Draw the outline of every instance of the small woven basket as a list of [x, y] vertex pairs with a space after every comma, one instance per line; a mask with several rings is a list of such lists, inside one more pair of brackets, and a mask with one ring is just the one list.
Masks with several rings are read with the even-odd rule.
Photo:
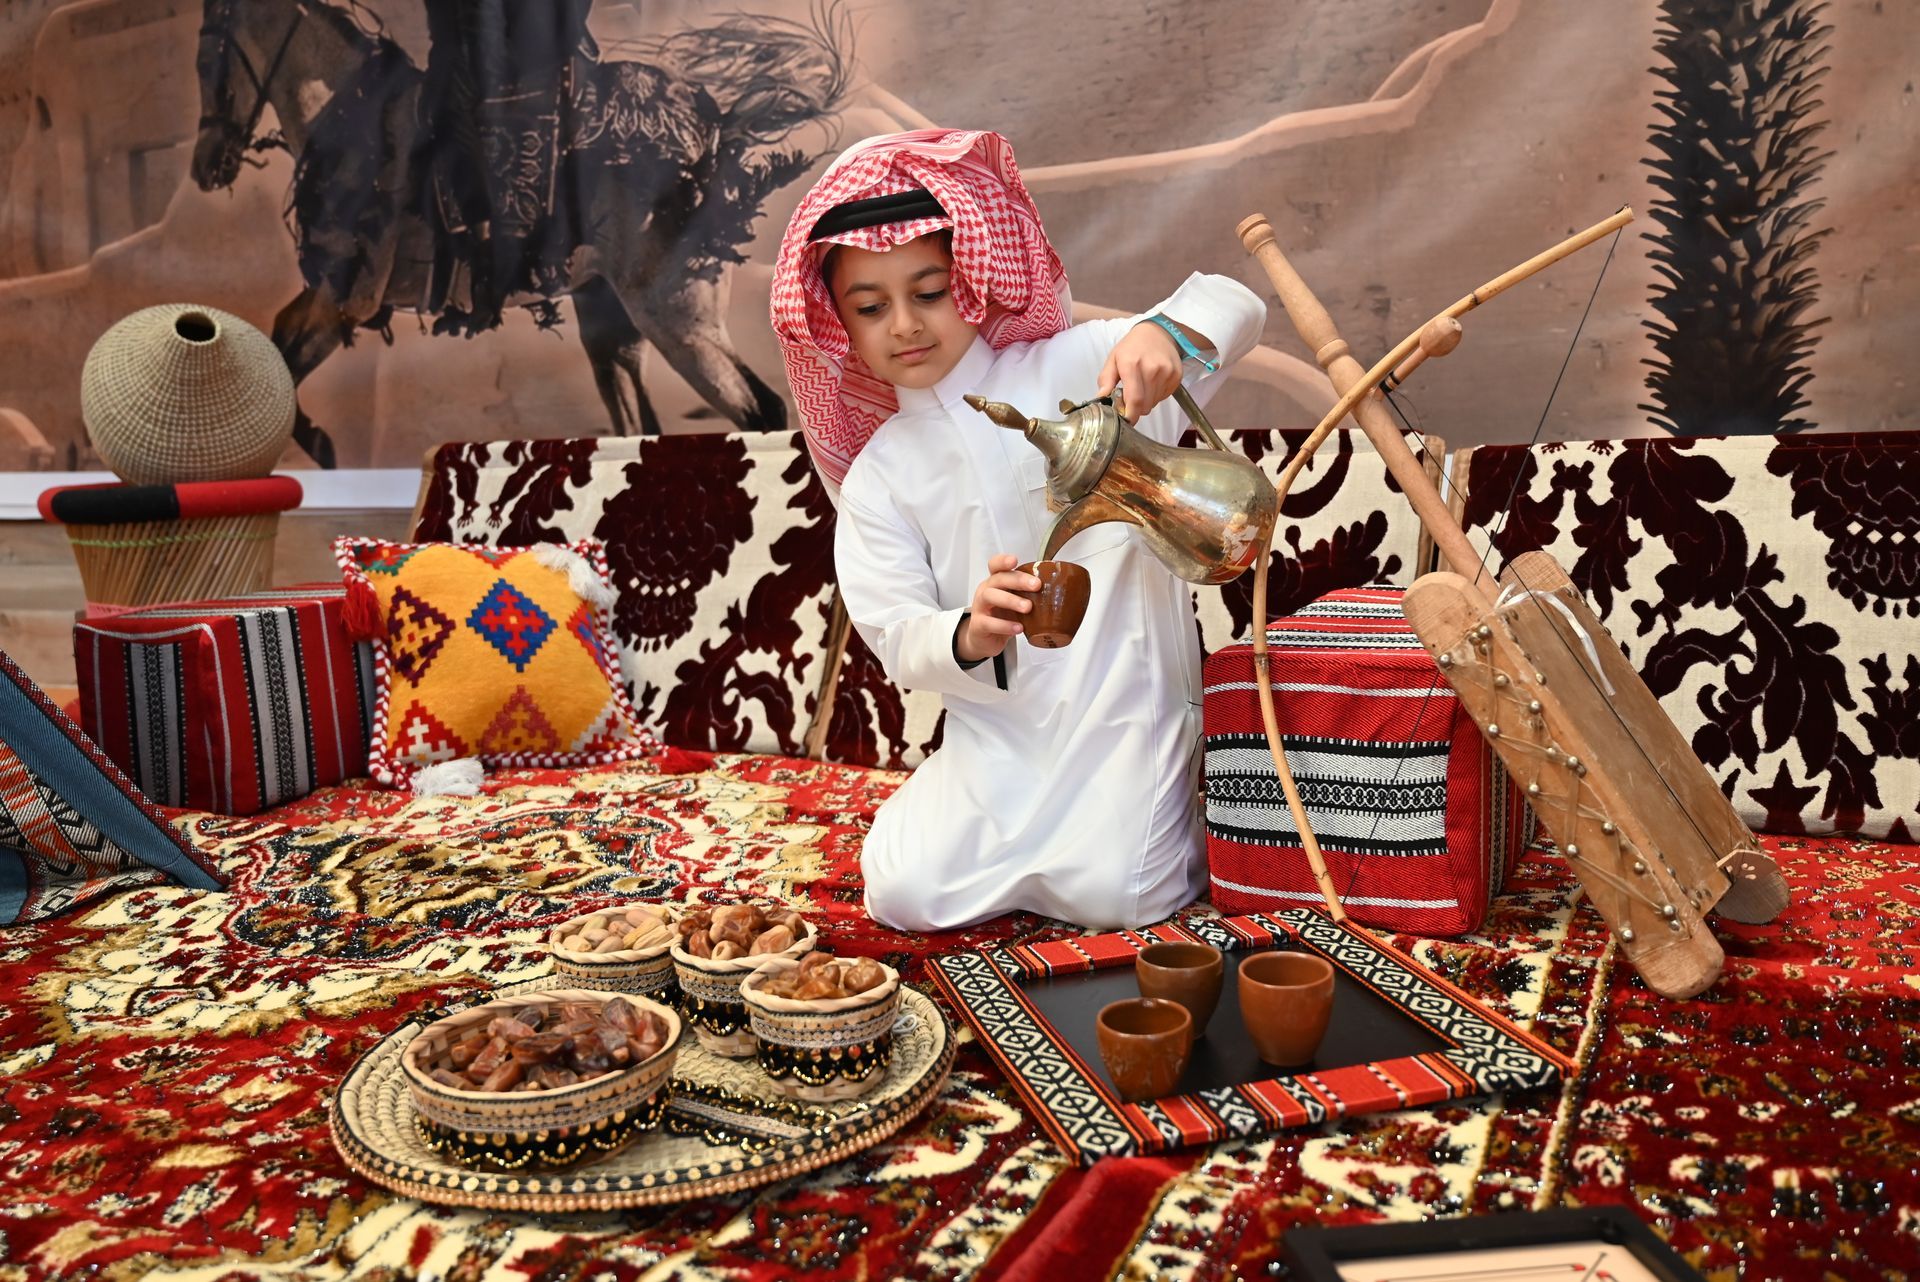
[[758, 1041], [749, 1025], [747, 1010], [740, 993], [741, 981], [774, 958], [796, 959], [816, 946], [820, 935], [813, 923], [803, 919], [804, 935], [779, 953], [756, 954], [725, 960], [695, 957], [675, 941], [670, 953], [681, 992], [681, 1009], [703, 1047], [716, 1054], [739, 1059], [755, 1055]]
[[557, 989], [506, 997], [444, 1017], [424, 1029], [403, 1051], [401, 1068], [416, 1109], [421, 1138], [430, 1148], [461, 1163], [501, 1170], [555, 1169], [616, 1153], [658, 1124], [667, 1103], [669, 1078], [684, 1029], [680, 1018], [669, 1006], [630, 995], [624, 1000], [667, 1021], [668, 1035], [664, 1048], [643, 1063], [569, 1087], [526, 1092], [484, 1092], [449, 1088], [430, 1077], [426, 1065], [469, 1029], [528, 1006], [568, 1001], [606, 1003], [622, 995], [581, 989]]
[[882, 984], [854, 996], [801, 1001], [761, 991], [765, 982], [798, 966], [798, 960], [781, 957], [765, 963], [742, 983], [741, 991], [757, 1041], [757, 1060], [777, 1091], [790, 1098], [814, 1102], [833, 1102], [861, 1096], [881, 1080], [892, 1057], [894, 1027], [900, 1003], [900, 975], [895, 969], [880, 963], [886, 978]]
[[670, 950], [678, 938], [672, 929], [680, 914], [676, 908], [668, 910], [668, 938], [646, 948], [585, 953], [561, 947], [561, 940], [570, 936], [588, 919], [616, 914], [619, 909], [584, 915], [554, 928], [549, 935], [549, 949], [555, 971], [589, 988], [640, 996], [668, 1005], [678, 1004], [679, 992]]

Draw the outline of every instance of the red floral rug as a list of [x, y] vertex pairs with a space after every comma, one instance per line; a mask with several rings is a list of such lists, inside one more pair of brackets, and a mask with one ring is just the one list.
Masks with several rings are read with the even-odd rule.
[[924, 982], [924, 959], [948, 949], [1066, 934], [1060, 924], [1020, 915], [940, 937], [890, 933], [861, 911], [856, 850], [866, 821], [900, 776], [779, 759], [677, 753], [648, 767], [595, 773], [515, 772], [494, 778], [482, 798], [417, 801], [361, 786], [336, 790], [258, 820], [181, 819], [233, 880], [227, 894], [143, 887], [56, 922], [0, 936], [0, 1278], [416, 1279], [861, 1278], [1268, 1277], [1281, 1235], [1294, 1224], [1487, 1213], [1569, 1200], [1634, 1201], [1687, 1251], [1717, 1266], [1739, 1249], [1769, 1260], [1759, 1276], [1796, 1276], [1802, 1248], [1840, 1235], [1881, 1253], [1913, 1240], [1915, 1037], [1901, 936], [1920, 897], [1911, 849], [1801, 842], [1788, 867], [1799, 894], [1787, 923], [1747, 934], [1712, 1001], [1670, 1004], [1619, 981], [1604, 1025], [1611, 953], [1597, 916], [1572, 909], [1558, 860], [1531, 856], [1481, 936], [1445, 943], [1400, 939], [1426, 963], [1591, 1066], [1564, 1089], [1366, 1118], [1161, 1158], [1071, 1168], [1035, 1126], [983, 1050], [965, 1039], [949, 1085], [927, 1112], [892, 1139], [821, 1172], [724, 1198], [622, 1214], [548, 1217], [445, 1209], [390, 1195], [349, 1172], [326, 1137], [327, 1098], [357, 1056], [429, 1003], [546, 972], [539, 939], [560, 918], [619, 898], [762, 895], [818, 913], [836, 950], [888, 958]]
[[1781, 920], [1758, 928], [1724, 924], [1717, 930], [1728, 956], [1725, 974], [1710, 991], [1688, 1002], [1668, 1002], [1628, 975], [1618, 975], [1608, 1007], [1606, 1035], [1595, 1058], [1567, 1152], [1566, 1202], [1631, 1204], [1710, 1279], [1920, 1278], [1920, 971], [1920, 846], [1786, 837], [1768, 841], [1786, 874], [1795, 899]]

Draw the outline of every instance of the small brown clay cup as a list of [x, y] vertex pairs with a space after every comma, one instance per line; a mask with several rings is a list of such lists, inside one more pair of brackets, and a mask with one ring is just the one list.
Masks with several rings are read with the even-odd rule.
[[1297, 952], [1265, 952], [1248, 957], [1239, 965], [1238, 982], [1242, 1019], [1260, 1059], [1280, 1067], [1300, 1067], [1312, 1062], [1329, 1023], [1334, 987], [1334, 968], [1324, 958]]
[[1032, 603], [1031, 611], [1015, 617], [1023, 624], [1024, 635], [1030, 644], [1043, 648], [1060, 648], [1070, 643], [1084, 618], [1089, 603], [1091, 582], [1089, 572], [1076, 562], [1056, 561], [1028, 562], [1016, 568], [1016, 573], [1035, 575], [1042, 584], [1037, 592], [1015, 592]]
[[1187, 1009], [1193, 1021], [1193, 1036], [1196, 1040], [1204, 1036], [1209, 1021], [1217, 1005], [1223, 982], [1224, 962], [1221, 950], [1205, 944], [1170, 942], [1150, 944], [1136, 957], [1136, 974], [1141, 996], [1175, 1001]]
[[1102, 1008], [1097, 1018], [1098, 1047], [1115, 1087], [1124, 1099], [1134, 1102], [1155, 1099], [1172, 1094], [1187, 1064], [1191, 1046], [1192, 1019], [1185, 1007], [1173, 1001], [1140, 998], [1117, 1001]]

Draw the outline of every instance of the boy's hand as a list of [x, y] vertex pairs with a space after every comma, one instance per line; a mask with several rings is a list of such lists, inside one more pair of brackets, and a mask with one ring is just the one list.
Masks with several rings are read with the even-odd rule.
[[1013, 572], [1020, 561], [1012, 554], [1002, 554], [990, 558], [988, 565], [989, 575], [975, 588], [968, 618], [956, 639], [956, 648], [962, 660], [970, 663], [1001, 654], [1012, 637], [1023, 633], [1023, 624], [1016, 619], [1001, 617], [996, 611], [1024, 614], [1031, 610], [1030, 600], [1015, 594], [1020, 591], [1038, 591], [1041, 585], [1037, 576]]
[[1137, 421], [1170, 395], [1180, 385], [1182, 373], [1182, 353], [1172, 337], [1155, 323], [1143, 321], [1132, 328], [1113, 348], [1100, 371], [1097, 396], [1107, 396], [1118, 384], [1124, 388], [1124, 403], [1118, 409], [1129, 421]]

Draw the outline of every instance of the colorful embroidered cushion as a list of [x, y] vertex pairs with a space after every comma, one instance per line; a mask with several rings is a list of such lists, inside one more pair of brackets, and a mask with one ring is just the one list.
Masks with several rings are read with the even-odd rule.
[[0, 651], [0, 924], [45, 920], [124, 888], [173, 881], [194, 888], [217, 890], [226, 885], [212, 860], [192, 849], [159, 812], [8, 656]]
[[368, 768], [376, 782], [407, 786], [422, 767], [469, 757], [495, 766], [580, 766], [629, 760], [648, 748], [623, 685], [607, 616], [612, 594], [602, 545], [596, 540], [515, 549], [453, 544], [409, 544], [345, 537], [335, 540], [335, 553], [346, 579], [348, 628], [375, 641], [376, 695]]

